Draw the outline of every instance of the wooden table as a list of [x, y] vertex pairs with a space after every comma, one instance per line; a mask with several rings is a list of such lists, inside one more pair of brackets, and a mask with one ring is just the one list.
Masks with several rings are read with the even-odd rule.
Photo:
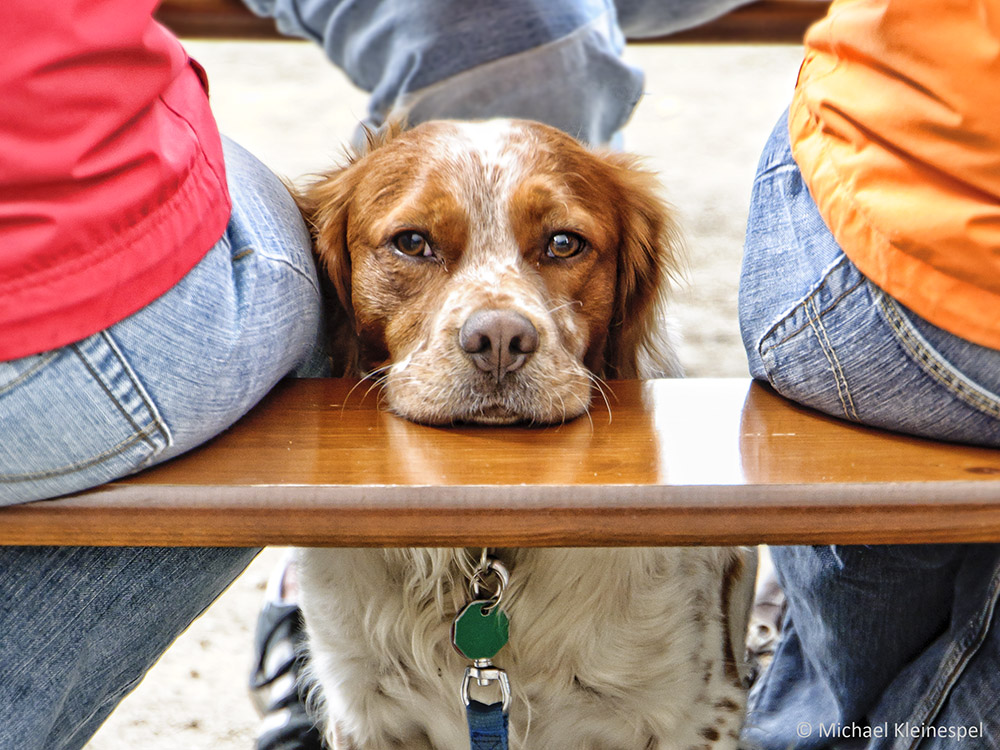
[[376, 393], [344, 380], [285, 381], [230, 431], [190, 454], [136, 476], [69, 498], [0, 510], [0, 544], [409, 546], [414, 545], [625, 545], [843, 542], [1000, 541], [1000, 451], [944, 444], [891, 434], [828, 418], [788, 402], [764, 386], [745, 380], [692, 379], [610, 383], [610, 410], [598, 398], [590, 415], [566, 424], [541, 428], [427, 427], [413, 424], [378, 409]]

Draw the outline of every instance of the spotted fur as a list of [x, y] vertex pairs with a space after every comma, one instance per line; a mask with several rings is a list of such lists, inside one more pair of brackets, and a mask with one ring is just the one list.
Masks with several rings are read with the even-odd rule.
[[[708, 745], [715, 750], [736, 748], [745, 698], [739, 664], [730, 664], [728, 654], [743, 644], [729, 642], [729, 622], [747, 611], [750, 593], [741, 551], [729, 548], [643, 548], [635, 549], [536, 549], [498, 550], [513, 574], [506, 607], [512, 625], [511, 641], [494, 661], [511, 675], [514, 698], [510, 721], [512, 749], [567, 750], [687, 750]], [[449, 646], [449, 624], [466, 601], [465, 574], [478, 551], [433, 549], [391, 550], [312, 550], [304, 551], [301, 564], [304, 609], [309, 629], [312, 674], [320, 686], [322, 713], [347, 749], [370, 750], [397, 748], [467, 750], [469, 741], [458, 693], [466, 662]], [[730, 601], [722, 600], [723, 581], [731, 578]]]
[[[656, 194], [655, 179], [627, 155], [589, 151], [555, 129], [520, 120], [481, 123], [431, 123], [373, 138], [365, 154], [321, 178], [298, 197], [315, 233], [318, 257], [341, 305], [334, 313], [332, 349], [349, 374], [377, 377], [389, 409], [408, 419], [429, 423], [553, 423], [575, 418], [588, 410], [598, 378], [654, 377], [679, 372], [662, 314], [663, 297], [677, 268], [676, 233], [669, 211]], [[504, 603], [513, 627], [510, 643], [495, 660], [511, 674], [514, 696], [511, 719], [512, 750], [678, 750], [735, 748], [744, 702], [742, 651], [754, 571], [741, 550], [728, 548], [660, 548], [652, 549], [498, 549], [513, 578]], [[466, 662], [449, 646], [449, 624], [466, 600], [466, 581], [475, 551], [440, 549], [372, 550], [304, 550], [301, 560], [302, 598], [310, 645], [310, 665], [330, 744], [351, 750], [467, 750], [469, 741], [458, 692]], [[520, 368], [502, 380], [483, 376], [457, 342], [463, 321], [479, 308], [516, 310], [538, 331], [538, 347]], [[585, 239], [586, 251], [564, 261], [546, 256], [546, 242], [563, 230]], [[428, 244], [416, 257], [396, 251], [393, 242], [400, 232], [418, 232]]]

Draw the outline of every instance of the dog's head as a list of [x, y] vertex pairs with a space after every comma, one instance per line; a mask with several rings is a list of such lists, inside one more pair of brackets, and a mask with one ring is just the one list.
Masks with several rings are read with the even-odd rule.
[[335, 357], [353, 357], [358, 374], [379, 373], [390, 409], [417, 422], [555, 423], [581, 415], [589, 406], [594, 377], [625, 378], [666, 374], [675, 366], [671, 353], [659, 352], [659, 299], [675, 266], [673, 222], [656, 192], [654, 176], [637, 168], [632, 156], [592, 152], [558, 130], [534, 122], [502, 120], [476, 123], [430, 122], [401, 133], [398, 128], [371, 140], [368, 149], [346, 167], [324, 175], [298, 197], [313, 228], [317, 253], [346, 315], [346, 324], [334, 333]]

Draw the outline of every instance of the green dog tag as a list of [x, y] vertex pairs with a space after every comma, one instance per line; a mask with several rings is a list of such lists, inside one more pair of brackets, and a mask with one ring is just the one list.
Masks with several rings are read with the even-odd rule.
[[458, 614], [453, 622], [451, 631], [453, 644], [457, 651], [465, 657], [472, 660], [491, 660], [509, 640], [509, 624], [507, 616], [496, 606], [486, 614], [482, 610], [493, 602], [486, 600], [476, 600], [469, 604]]

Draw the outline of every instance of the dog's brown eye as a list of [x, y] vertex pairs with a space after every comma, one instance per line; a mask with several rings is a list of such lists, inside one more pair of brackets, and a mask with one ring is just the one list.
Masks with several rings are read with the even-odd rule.
[[565, 232], [554, 234], [549, 241], [546, 252], [549, 257], [561, 259], [566, 259], [574, 256], [582, 252], [586, 245], [584, 240], [576, 234]]
[[429, 244], [424, 236], [417, 232], [406, 231], [394, 236], [393, 243], [396, 248], [405, 255], [417, 257], [428, 257], [432, 255], [431, 249]]

